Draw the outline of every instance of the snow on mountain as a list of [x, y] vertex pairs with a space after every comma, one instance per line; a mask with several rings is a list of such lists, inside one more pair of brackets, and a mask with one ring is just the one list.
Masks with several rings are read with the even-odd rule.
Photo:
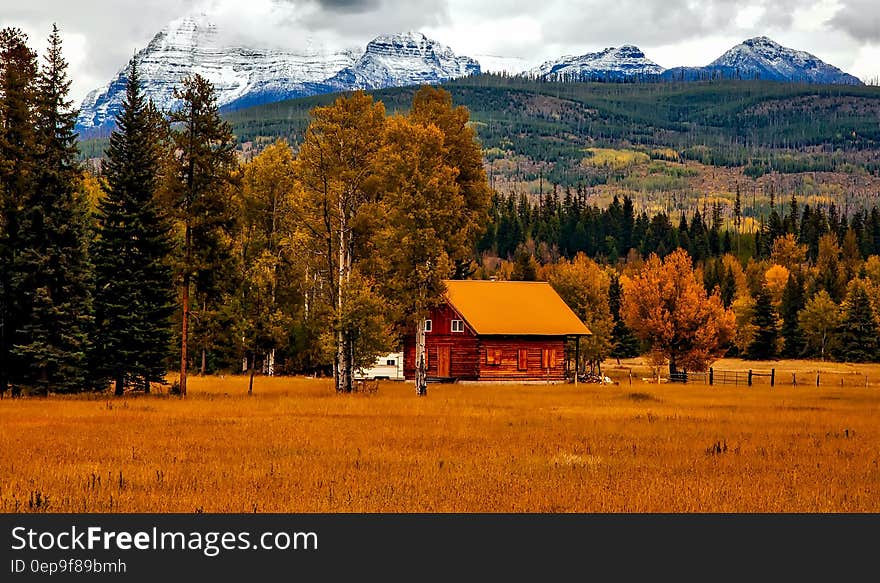
[[[167, 110], [174, 107], [173, 91], [187, 75], [197, 73], [211, 81], [215, 88], [221, 109], [229, 110], [291, 98], [352, 89], [367, 89], [439, 82], [480, 72], [479, 64], [471, 58], [457, 56], [447, 47], [416, 33], [379, 37], [369, 44], [366, 51], [351, 50], [332, 53], [312, 49], [302, 53], [224, 45], [216, 27], [206, 15], [191, 15], [173, 22], [153, 38], [149, 45], [135, 56], [143, 82], [144, 93], [161, 109]], [[121, 108], [127, 80], [127, 65], [108, 85], [90, 93], [82, 103], [77, 126], [86, 130], [112, 124]]]
[[662, 74], [664, 69], [649, 59], [645, 55], [639, 48], [632, 45], [624, 45], [618, 48], [613, 47], [597, 52], [576, 56], [565, 56], [558, 60], [548, 61], [528, 72], [527, 76], [544, 79], [554, 78], [595, 79], [599, 78], [616, 80], [636, 76], [656, 76]]
[[327, 81], [329, 86], [338, 90], [363, 89], [376, 89], [386, 87], [431, 84], [480, 73], [480, 64], [472, 58], [457, 55], [448, 47], [430, 39], [418, 32], [409, 32], [404, 34], [388, 35], [379, 36], [368, 44], [365, 53], [355, 63], [341, 71]]
[[667, 71], [664, 77], [672, 79], [689, 80], [722, 76], [728, 78], [738, 78], [826, 84], [862, 85], [860, 80], [821, 60], [809, 53], [788, 48], [781, 45], [766, 37], [762, 36], [747, 40], [731, 49], [704, 68], [679, 68]]
[[[805, 52], [786, 48], [765, 37], [746, 40], [705, 67], [682, 67], [666, 70], [647, 58], [639, 48], [631, 45], [550, 61], [529, 70], [524, 59], [484, 56], [480, 60], [457, 55], [448, 47], [416, 32], [379, 36], [368, 44], [365, 51], [351, 50], [332, 52], [311, 47], [299, 52], [232, 45], [222, 40], [216, 25], [203, 13], [177, 19], [156, 35], [148, 45], [135, 56], [142, 77], [144, 92], [161, 109], [168, 110], [175, 106], [173, 91], [187, 75], [198, 73], [214, 84], [221, 109], [229, 110], [291, 98], [339, 91], [439, 83], [483, 71], [513, 73], [538, 79], [622, 80], [637, 76], [689, 81], [710, 78], [749, 78], [829, 84], [862, 84], [859, 80]], [[82, 103], [77, 125], [84, 131], [111, 126], [122, 106], [128, 69], [126, 65], [108, 85], [90, 93]]]

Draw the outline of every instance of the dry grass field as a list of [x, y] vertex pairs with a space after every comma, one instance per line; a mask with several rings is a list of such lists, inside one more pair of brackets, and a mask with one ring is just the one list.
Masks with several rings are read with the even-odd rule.
[[116, 398], [101, 396], [0, 401], [0, 512], [799, 512], [880, 512], [880, 386], [752, 387], [652, 384], [636, 379], [631, 386], [627, 377], [617, 385], [497, 386], [430, 385], [428, 398], [417, 398], [411, 385], [383, 382], [376, 394], [336, 395], [326, 379], [257, 378], [254, 397], [246, 396], [247, 381], [240, 377], [192, 378], [187, 400], [162, 395]]

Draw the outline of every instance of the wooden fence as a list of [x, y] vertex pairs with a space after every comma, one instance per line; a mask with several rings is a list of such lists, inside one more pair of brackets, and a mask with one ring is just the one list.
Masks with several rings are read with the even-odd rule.
[[672, 376], [664, 375], [658, 376], [656, 368], [638, 365], [618, 368], [607, 367], [607, 374], [618, 383], [632, 385], [634, 381], [682, 383], [704, 385], [730, 385], [748, 387], [762, 386], [767, 387], [797, 387], [801, 388], [818, 387], [880, 387], [880, 372], [867, 373], [855, 371], [805, 370], [795, 371], [773, 368], [768, 370], [750, 369], [740, 370], [712, 368], [706, 372], [680, 372]]
[[778, 371], [774, 368], [769, 370], [724, 370], [711, 368], [707, 373], [700, 373], [684, 372], [669, 376], [669, 382], [706, 384], [711, 385], [764, 386], [774, 387], [779, 386], [806, 387], [866, 387], [878, 384], [879, 378], [872, 381], [866, 374], [855, 372], [814, 371], [790, 372]]
[[687, 372], [683, 371], [670, 375], [669, 382], [682, 383], [696, 383], [712, 385], [739, 385], [751, 387], [756, 384], [767, 384], [771, 387], [775, 386], [776, 376], [775, 368], [768, 371], [747, 370], [743, 371], [727, 370], [717, 370], [711, 367], [708, 372], [702, 373]]

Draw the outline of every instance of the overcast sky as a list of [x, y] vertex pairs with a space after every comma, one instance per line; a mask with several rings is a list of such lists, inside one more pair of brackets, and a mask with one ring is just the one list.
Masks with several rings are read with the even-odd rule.
[[765, 34], [784, 45], [806, 51], [867, 81], [880, 77], [880, 0], [583, 0], [576, 2], [557, 0], [45, 0], [0, 0], [0, 27], [18, 26], [30, 35], [32, 46], [41, 51], [53, 21], [61, 27], [74, 84], [73, 97], [80, 100], [88, 91], [109, 81], [128, 59], [169, 22], [191, 11], [208, 12], [231, 39], [286, 48], [298, 48], [308, 39], [328, 48], [362, 47], [377, 34], [418, 30], [452, 47], [457, 53], [472, 56], [488, 55], [523, 58], [529, 66], [566, 54], [580, 54], [626, 43], [640, 46], [649, 58], [663, 66], [704, 65], [746, 38]]

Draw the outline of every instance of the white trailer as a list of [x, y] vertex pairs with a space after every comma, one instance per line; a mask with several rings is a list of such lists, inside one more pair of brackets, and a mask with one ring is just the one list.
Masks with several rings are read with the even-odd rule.
[[354, 378], [360, 380], [367, 379], [374, 380], [404, 380], [403, 365], [403, 352], [398, 352], [381, 356], [377, 359], [372, 367], [365, 369], [357, 369], [354, 373]]

